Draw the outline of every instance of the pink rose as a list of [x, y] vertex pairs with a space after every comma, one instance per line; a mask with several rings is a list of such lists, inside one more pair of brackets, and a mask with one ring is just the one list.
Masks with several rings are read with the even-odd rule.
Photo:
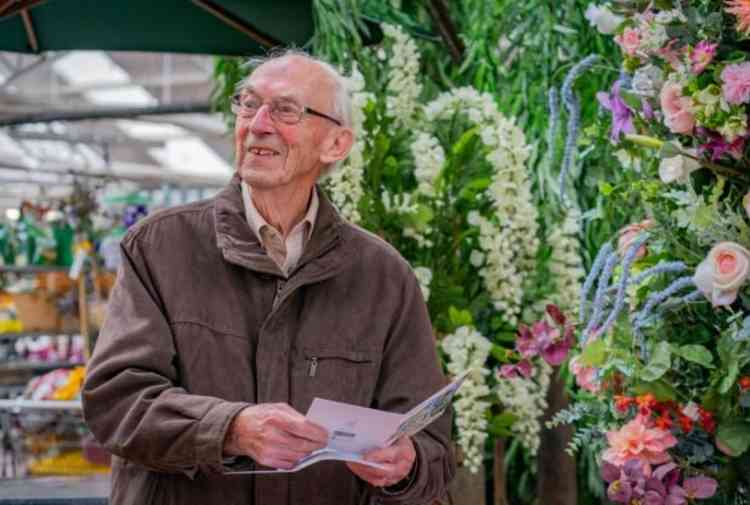
[[713, 247], [706, 258], [697, 268], [693, 278], [696, 285], [705, 296], [711, 301], [714, 306], [727, 305], [733, 303], [736, 298], [739, 289], [745, 282], [750, 274], [750, 251], [733, 242], [720, 242]]
[[660, 95], [660, 100], [666, 126], [673, 132], [686, 134], [691, 133], [695, 125], [695, 118], [691, 111], [691, 99], [682, 95], [682, 85], [673, 81], [667, 81], [662, 88]]
[[634, 56], [640, 45], [640, 34], [636, 29], [630, 28], [626, 28], [622, 34], [615, 37], [615, 41], [619, 44], [624, 52], [630, 56]]
[[742, 63], [729, 65], [725, 67], [721, 74], [721, 78], [723, 82], [722, 88], [723, 96], [728, 103], [738, 105], [750, 101], [750, 62], [744, 62]]
[[601, 386], [597, 376], [597, 370], [596, 368], [584, 366], [579, 364], [577, 358], [572, 358], [569, 364], [571, 372], [575, 375], [577, 384], [578, 386], [595, 394], [600, 392]]
[[[628, 225], [620, 230], [618, 241], [618, 252], [621, 256], [625, 255], [627, 251], [638, 236], [644, 231], [654, 226], [653, 220], [647, 219], [637, 223]], [[645, 244], [640, 247], [636, 253], [636, 259], [642, 258], [646, 255], [647, 251]]]

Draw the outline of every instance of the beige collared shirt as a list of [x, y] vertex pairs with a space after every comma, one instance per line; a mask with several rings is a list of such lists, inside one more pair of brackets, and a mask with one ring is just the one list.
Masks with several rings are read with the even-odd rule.
[[294, 269], [302, 255], [304, 248], [312, 233], [319, 208], [319, 199], [316, 188], [313, 188], [312, 196], [306, 214], [302, 220], [295, 225], [285, 240], [280, 232], [267, 222], [256, 208], [251, 197], [251, 189], [246, 183], [242, 182], [241, 187], [247, 221], [269, 256], [279, 267], [285, 277]]

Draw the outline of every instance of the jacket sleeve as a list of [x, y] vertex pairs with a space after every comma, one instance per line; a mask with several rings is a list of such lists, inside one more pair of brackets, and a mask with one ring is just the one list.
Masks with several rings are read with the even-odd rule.
[[[429, 315], [418, 283], [414, 275], [409, 271], [403, 284], [401, 305], [393, 319], [384, 351], [383, 361], [375, 398], [375, 408], [391, 411], [405, 412], [424, 400], [446, 385], [446, 380], [441, 371]], [[447, 409], [444, 414], [412, 438], [417, 453], [416, 470], [409, 484], [394, 493], [388, 489], [374, 489], [380, 503], [388, 504], [417, 503], [430, 503], [443, 495], [455, 472], [455, 463], [451, 442], [451, 409]]]
[[149, 273], [148, 264], [134, 234], [128, 234], [121, 245], [122, 263], [108, 306], [108, 313], [87, 368], [87, 375], [83, 390], [84, 417], [94, 436], [112, 453], [154, 470], [175, 473], [183, 473], [192, 479], [198, 471], [222, 472], [223, 441], [230, 422], [248, 404], [228, 402], [217, 398], [190, 394], [180, 386], [176, 364], [176, 351], [170, 326], [154, 282]]

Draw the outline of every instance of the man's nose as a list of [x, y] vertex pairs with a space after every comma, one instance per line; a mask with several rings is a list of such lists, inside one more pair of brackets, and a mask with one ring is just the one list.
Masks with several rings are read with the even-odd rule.
[[263, 104], [251, 120], [250, 127], [251, 132], [255, 134], [266, 134], [275, 132], [274, 123], [270, 114], [270, 106], [267, 104]]

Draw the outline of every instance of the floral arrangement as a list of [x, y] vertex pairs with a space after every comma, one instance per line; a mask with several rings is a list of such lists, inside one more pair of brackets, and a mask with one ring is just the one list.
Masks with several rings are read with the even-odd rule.
[[585, 15], [597, 30], [611, 35], [622, 56], [619, 74], [610, 87], [597, 95], [604, 119], [586, 129], [587, 138], [607, 150], [613, 145], [623, 173], [611, 181], [600, 181], [603, 213], [612, 208], [629, 215], [631, 223], [599, 248], [580, 291], [575, 344], [569, 366], [579, 388], [573, 406], [559, 413], [551, 424], [570, 422], [578, 426], [570, 449], [592, 451], [600, 463], [601, 480], [610, 501], [617, 503], [746, 503], [750, 496], [750, 300], [747, 281], [750, 274], [750, 196], [750, 177], [747, 148], [750, 95], [750, 59], [747, 52], [750, 33], [750, 3], [745, 0], [650, 1], [591, 3]]
[[[383, 45], [365, 50], [369, 58], [360, 58], [349, 73], [358, 137], [351, 157], [329, 175], [324, 185], [336, 205], [349, 219], [387, 239], [411, 262], [428, 305], [448, 373], [455, 375], [469, 368], [473, 371], [455, 402], [457, 440], [464, 466], [477, 473], [484, 461], [486, 440], [491, 436], [516, 436], [532, 454], [538, 449], [540, 424], [537, 418], [546, 406], [545, 398], [551, 371], [550, 367], [511, 383], [490, 371], [510, 360], [506, 350], [513, 341], [516, 325], [530, 314], [526, 308], [539, 306], [529, 287], [537, 268], [542, 234], [527, 166], [531, 150], [520, 127], [501, 113], [494, 98], [471, 87], [460, 87], [441, 93], [429, 92], [421, 72], [421, 53], [411, 36], [398, 26], [383, 25]], [[583, 274], [575, 243], [576, 224], [555, 230], [553, 248], [561, 253], [553, 267], [568, 282], [567, 294], [578, 292], [574, 284]], [[551, 297], [557, 294], [550, 289], [546, 294]]]

